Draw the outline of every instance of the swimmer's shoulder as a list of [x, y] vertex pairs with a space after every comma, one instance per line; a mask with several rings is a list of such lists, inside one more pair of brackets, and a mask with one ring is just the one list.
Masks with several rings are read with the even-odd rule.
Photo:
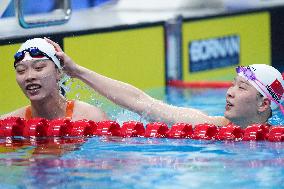
[[4, 119], [8, 117], [16, 117], [25, 118], [25, 116], [26, 108], [29, 106], [25, 106], [25, 107], [20, 108], [14, 111], [0, 116], [0, 119]]
[[99, 108], [93, 105], [91, 105], [85, 102], [77, 100], [74, 100], [74, 106], [72, 119], [74, 120], [89, 119], [87, 120], [99, 121], [108, 120], [106, 113]]

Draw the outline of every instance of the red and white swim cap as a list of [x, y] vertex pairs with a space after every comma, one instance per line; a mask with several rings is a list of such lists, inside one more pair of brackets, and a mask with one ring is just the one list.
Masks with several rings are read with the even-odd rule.
[[[271, 66], [264, 64], [255, 64], [248, 66], [248, 67], [255, 76], [256, 79], [254, 80], [249, 79], [245, 76], [243, 72], [239, 72], [238, 74], [248, 80], [263, 96], [268, 98], [269, 99], [273, 98], [273, 100], [271, 100], [271, 108], [272, 110], [276, 109], [279, 105], [276, 103], [280, 104], [283, 102], [284, 98], [284, 83], [282, 75], [278, 70]], [[273, 101], [274, 99], [277, 103]]]

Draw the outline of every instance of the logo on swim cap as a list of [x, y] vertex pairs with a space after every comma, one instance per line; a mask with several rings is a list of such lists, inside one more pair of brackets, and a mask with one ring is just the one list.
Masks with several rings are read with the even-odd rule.
[[284, 90], [280, 82], [276, 79], [271, 85], [267, 85], [266, 87], [268, 91], [275, 100], [279, 103], [280, 103], [280, 101], [283, 95]]

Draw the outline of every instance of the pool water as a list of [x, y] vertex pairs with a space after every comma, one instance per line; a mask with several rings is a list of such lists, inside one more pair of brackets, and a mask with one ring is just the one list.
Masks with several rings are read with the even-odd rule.
[[[104, 137], [91, 137], [87, 138], [33, 138], [29, 139], [19, 138], [0, 138], [0, 188], [121, 188], [130, 189], [169, 188], [284, 188], [284, 143], [258, 142], [200, 141], [202, 140], [179, 139], [135, 138]], [[194, 90], [167, 88], [167, 93], [162, 98], [169, 103], [181, 106], [198, 108], [212, 115], [222, 115], [224, 110], [226, 89], [202, 89]], [[127, 120], [140, 120], [146, 123], [146, 119], [135, 114], [113, 106], [115, 111], [108, 113], [119, 122]], [[283, 120], [279, 111], [270, 121], [276, 124], [282, 124]], [[154, 96], [165, 89], [156, 89], [147, 92]]]

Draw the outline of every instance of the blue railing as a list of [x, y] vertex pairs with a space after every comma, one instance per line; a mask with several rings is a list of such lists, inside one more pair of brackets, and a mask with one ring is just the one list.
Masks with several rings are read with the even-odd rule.
[[[23, 13], [26, 15], [34, 14], [43, 13], [49, 12], [57, 8], [62, 1], [41, 0], [40, 1], [36, 0], [22, 0], [23, 2]], [[72, 10], [77, 11], [75, 10], [98, 6], [112, 0], [71, 0], [71, 6]], [[12, 0], [4, 12], [2, 16], [3, 17], [8, 17], [15, 16], [14, 0]]]

